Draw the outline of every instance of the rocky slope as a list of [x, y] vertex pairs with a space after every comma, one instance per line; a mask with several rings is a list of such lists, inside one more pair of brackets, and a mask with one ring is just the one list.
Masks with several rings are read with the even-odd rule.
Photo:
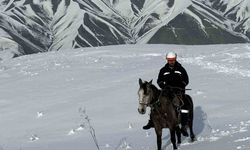
[[250, 2], [242, 0], [187, 0], [183, 1], [179, 0], [0, 0], [0, 39], [7, 39], [16, 45], [17, 49], [9, 48], [5, 45], [0, 51], [10, 51], [15, 55], [31, 54], [39, 52], [54, 51], [68, 48], [72, 48], [121, 44], [160, 43], [185, 44], [205, 44], [228, 43], [240, 43], [249, 42], [249, 23], [249, 11]]

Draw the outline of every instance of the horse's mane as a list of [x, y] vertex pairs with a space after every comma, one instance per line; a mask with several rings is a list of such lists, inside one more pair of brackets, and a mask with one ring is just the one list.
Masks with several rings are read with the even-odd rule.
[[160, 95], [161, 91], [161, 90], [157, 88], [154, 84], [150, 84], [150, 86], [152, 89], [154, 94], [153, 101], [151, 102], [153, 102], [157, 101]]
[[161, 90], [157, 88], [154, 84], [151, 84], [151, 88], [155, 91], [153, 92], [161, 92]]

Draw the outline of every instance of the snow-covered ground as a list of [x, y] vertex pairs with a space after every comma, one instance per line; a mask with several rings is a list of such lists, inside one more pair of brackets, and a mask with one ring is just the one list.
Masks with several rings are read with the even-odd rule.
[[[177, 51], [179, 60], [186, 69], [189, 74], [191, 91], [187, 91], [193, 98], [195, 107], [194, 130], [198, 140], [191, 144], [188, 138], [183, 138], [183, 142], [179, 148], [183, 150], [209, 150], [213, 149], [226, 150], [250, 150], [250, 120], [249, 116], [250, 96], [250, 45], [246, 44], [231, 45], [190, 46], [172, 45], [129, 45], [67, 50], [63, 51], [43, 53], [4, 60], [0, 62], [0, 150], [96, 150], [97, 148], [91, 135], [90, 131], [95, 131], [95, 137], [101, 150], [151, 150], [156, 149], [156, 140], [154, 130], [143, 131], [141, 127], [147, 123], [149, 115], [141, 115], [137, 112], [138, 100], [137, 91], [139, 87], [138, 79], [149, 80], [153, 79], [155, 85], [159, 69], [165, 64], [164, 56], [167, 51]], [[171, 150], [172, 146], [169, 140], [168, 130], [166, 129], [163, 136], [163, 149]], [[87, 119], [91, 119], [88, 125]]]

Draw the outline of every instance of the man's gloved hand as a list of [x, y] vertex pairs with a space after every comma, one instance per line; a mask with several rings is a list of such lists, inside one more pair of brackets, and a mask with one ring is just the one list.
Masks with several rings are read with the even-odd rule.
[[167, 84], [163, 81], [159, 82], [158, 83], [159, 87], [162, 89], [164, 89], [166, 85]]

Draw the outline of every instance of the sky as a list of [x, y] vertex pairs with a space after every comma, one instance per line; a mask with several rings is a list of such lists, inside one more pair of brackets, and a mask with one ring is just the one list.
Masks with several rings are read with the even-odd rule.
[[[209, 150], [213, 149], [228, 150], [250, 150], [250, 120], [249, 116], [250, 96], [250, 44], [209, 45], [197, 46], [173, 45], [137, 45], [126, 45], [76, 49], [71, 49], [23, 56], [13, 59], [3, 59], [0, 64], [0, 150], [97, 150], [97, 144], [100, 150], [151, 150], [156, 149], [156, 139], [154, 129], [146, 130], [141, 129], [149, 119], [149, 108], [144, 116], [137, 112], [138, 100], [139, 78], [148, 81], [153, 79], [153, 83], [158, 87], [156, 82], [159, 71], [165, 64], [165, 54], [170, 51], [177, 52], [178, 60], [185, 68], [189, 75], [190, 82], [187, 88], [193, 89], [187, 92], [194, 100], [194, 131], [197, 140], [191, 144], [190, 138], [182, 137], [182, 143], [179, 147], [180, 150]], [[169, 140], [169, 130], [164, 128], [162, 139], [163, 143], [162, 150], [173, 150]]]

